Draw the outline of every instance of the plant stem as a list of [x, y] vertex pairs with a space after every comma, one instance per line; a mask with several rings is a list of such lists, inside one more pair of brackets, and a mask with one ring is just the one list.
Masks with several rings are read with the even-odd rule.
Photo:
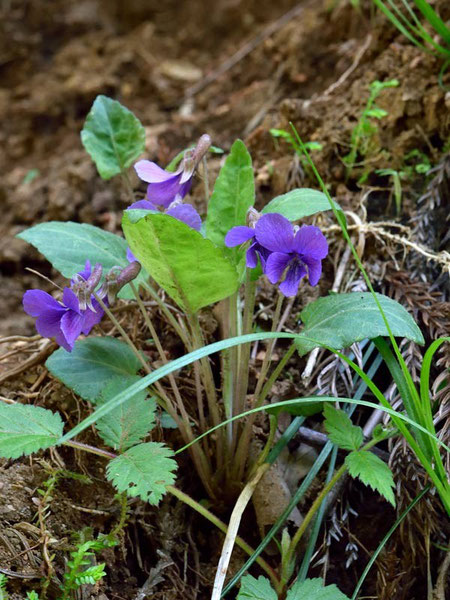
[[299, 528], [292, 539], [284, 561], [281, 578], [281, 585], [285, 588], [287, 583], [290, 567], [295, 550], [300, 540], [312, 519], [315, 515], [327, 495], [332, 489], [339, 479], [343, 476], [347, 469], [346, 465], [344, 463], [325, 486], [315, 499]]
[[[242, 413], [245, 409], [246, 396], [248, 390], [249, 368], [251, 345], [248, 343], [241, 346], [241, 358], [237, 366], [236, 381], [236, 414]], [[251, 333], [256, 293], [256, 282], [250, 280], [250, 272], [247, 268], [244, 296], [244, 308], [242, 334], [246, 334]]]
[[[214, 426], [218, 426], [221, 422], [214, 379], [210, 363], [208, 357], [199, 360], [203, 377], [203, 383], [205, 390], [208, 406], [212, 420]], [[188, 313], [188, 319], [191, 329], [194, 349], [198, 349], [205, 346], [203, 335], [199, 323], [197, 314]], [[223, 431], [218, 431], [216, 439], [216, 459], [218, 465], [223, 466]]]
[[[179, 428], [184, 440], [188, 443], [194, 439], [194, 436], [190, 426], [189, 415], [182, 413], [183, 419], [179, 418], [170, 398], [167, 395], [161, 384], [157, 381], [156, 386], [161, 401], [163, 399], [162, 405], [169, 413], [176, 422]], [[190, 453], [197, 468], [198, 473], [208, 493], [213, 497], [214, 495], [210, 483], [212, 475], [210, 466], [202, 449], [198, 447]], [[113, 314], [99, 296], [95, 293], [93, 294], [105, 312], [117, 328], [119, 332], [128, 344], [145, 369], [147, 373], [151, 373], [150, 367]], [[181, 406], [184, 408], [181, 401]], [[189, 448], [194, 448], [194, 445]]]
[[128, 513], [127, 509], [128, 507], [128, 501], [126, 492], [123, 492], [119, 495], [121, 508], [119, 521], [113, 529], [110, 534], [112, 537], [116, 537], [122, 531], [126, 524]]
[[192, 344], [188, 337], [187, 332], [182, 329], [181, 325], [177, 321], [172, 313], [164, 302], [159, 295], [149, 283], [142, 283], [143, 287], [149, 292], [152, 298], [158, 305], [161, 310], [167, 318], [170, 323], [188, 350], [191, 351], [192, 347]]
[[[226, 534], [228, 529], [225, 523], [222, 521], [202, 505], [180, 490], [173, 486], [169, 485], [166, 487], [167, 491], [186, 504], [201, 515], [208, 520], [224, 533]], [[279, 585], [279, 580], [275, 572], [265, 560], [259, 557], [255, 560], [258, 564], [269, 577], [274, 585]], [[236, 536], [235, 540], [237, 545], [251, 557], [255, 550], [243, 540], [240, 536]]]
[[[242, 481], [248, 455], [248, 450], [253, 426], [255, 418], [255, 413], [249, 416], [246, 422], [238, 444], [234, 466], [235, 481]], [[252, 408], [260, 406], [260, 401], [259, 399], [266, 375], [271, 363], [271, 357], [275, 341], [273, 338], [268, 344], [258, 380], [254, 394], [254, 400]], [[278, 326], [284, 296], [279, 293], [272, 323], [271, 332], [275, 332]]]

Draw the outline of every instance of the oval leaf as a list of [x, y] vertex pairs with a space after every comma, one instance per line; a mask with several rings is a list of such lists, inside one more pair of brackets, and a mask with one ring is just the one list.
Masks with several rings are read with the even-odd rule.
[[246, 224], [246, 217], [248, 209], [254, 204], [255, 196], [254, 178], [251, 157], [244, 143], [240, 140], [236, 140], [231, 147], [230, 153], [221, 169], [214, 186], [214, 190], [208, 205], [208, 211], [206, 221], [206, 235], [215, 245], [225, 249], [226, 254], [231, 257], [236, 255], [236, 250], [225, 248], [224, 239], [226, 234], [232, 227]]
[[[301, 356], [322, 344], [338, 349], [349, 347], [353, 343], [367, 338], [372, 339], [378, 336], [388, 336], [388, 332], [376, 303], [371, 293], [365, 292], [336, 294], [321, 298], [309, 304], [300, 314], [300, 318], [304, 326], [296, 341], [297, 350]], [[423, 344], [424, 340], [421, 332], [414, 320], [409, 314], [404, 307], [394, 300], [381, 294], [376, 294], [386, 316], [394, 336], [407, 338], [419, 344]], [[317, 344], [301, 337], [306, 337], [317, 340]]]
[[173, 453], [171, 449], [160, 443], [151, 442], [135, 446], [110, 462], [107, 466], [107, 477], [114, 485], [119, 492], [125, 491], [129, 497], [139, 497], [153, 505], [157, 505], [166, 491], [166, 486], [174, 483], [175, 479], [173, 472], [177, 468], [177, 464], [172, 457]]
[[[115, 266], [124, 267], [129, 264], [126, 255], [127, 245], [126, 240], [119, 236], [91, 225], [71, 222], [48, 222], [39, 224], [20, 233], [17, 237], [28, 242], [38, 249], [53, 266], [57, 270], [66, 278], [70, 278], [78, 272], [83, 270], [86, 260], [90, 260], [92, 265], [97, 262], [102, 264], [105, 273]], [[125, 286], [118, 296], [131, 298], [129, 286]], [[136, 282], [143, 279], [147, 276], [142, 270]]]
[[133, 224], [131, 218], [125, 211], [122, 224], [125, 235], [133, 253], [157, 282], [185, 311], [196, 312], [201, 308], [227, 297], [235, 292], [239, 284], [236, 269], [225, 257], [221, 249], [217, 248], [211, 241], [203, 238], [201, 234], [171, 216], [162, 214], [149, 214]]
[[[273, 199], [263, 208], [262, 213], [279, 213], [291, 221], [295, 221], [322, 211], [332, 210], [328, 198], [324, 193], [317, 190], [306, 188], [297, 188], [285, 194], [278, 196]], [[333, 200], [336, 210], [342, 212], [338, 203]]]
[[0, 402], [0, 456], [7, 458], [17, 458], [24, 454], [27, 455], [49, 447], [55, 445], [63, 431], [63, 423], [59, 414], [43, 408], [30, 405], [14, 404], [10, 405]]
[[132, 112], [123, 106], [119, 102], [99, 94], [94, 102], [85, 122], [81, 135], [82, 143], [94, 162], [100, 175], [104, 179], [108, 179], [120, 173], [131, 165], [145, 150], [145, 129]]
[[72, 353], [60, 348], [46, 360], [46, 367], [59, 380], [83, 398], [95, 403], [105, 387], [113, 378], [135, 375], [142, 365], [125, 342], [111, 337], [99, 337], [76, 341]]

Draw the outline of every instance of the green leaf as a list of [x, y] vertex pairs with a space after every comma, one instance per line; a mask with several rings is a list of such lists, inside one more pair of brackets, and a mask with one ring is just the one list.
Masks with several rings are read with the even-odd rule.
[[323, 580], [319, 578], [315, 578], [313, 579], [307, 579], [303, 582], [298, 582], [294, 584], [287, 594], [286, 600], [349, 600], [347, 596], [340, 591], [335, 584], [324, 586], [323, 584]]
[[71, 354], [61, 347], [46, 360], [46, 367], [54, 376], [83, 398], [95, 403], [104, 388], [114, 378], [135, 375], [142, 365], [126, 343], [111, 337], [94, 337], [75, 342], [74, 348]]
[[81, 140], [85, 148], [95, 163], [100, 176], [104, 179], [108, 179], [120, 173], [130, 166], [145, 150], [145, 129], [132, 112], [118, 102], [100, 94], [96, 99], [86, 119], [81, 135]]
[[123, 230], [133, 253], [157, 282], [183, 310], [194, 313], [203, 307], [211, 304], [229, 296], [235, 292], [239, 284], [236, 269], [224, 255], [222, 249], [217, 248], [212, 242], [190, 227], [168, 215], [160, 214], [149, 214], [135, 223], [133, 223], [129, 214], [125, 213], [123, 217]]
[[[317, 190], [306, 188], [299, 188], [274, 198], [260, 211], [264, 214], [269, 213], [278, 213], [291, 221], [296, 221], [322, 211], [332, 210], [329, 201], [324, 193]], [[333, 204], [338, 211], [342, 211], [340, 207], [333, 199]]]
[[[105, 275], [113, 266], [126, 267], [129, 263], [126, 257], [127, 243], [125, 239], [114, 234], [91, 225], [71, 222], [47, 222], [39, 224], [20, 233], [17, 237], [30, 243], [42, 253], [47, 259], [64, 277], [69, 278], [84, 269], [86, 260], [90, 260], [92, 265], [101, 262]], [[124, 297], [132, 297], [131, 291], [127, 285], [119, 296]], [[136, 281], [137, 283], [147, 277], [146, 272], [142, 271]], [[123, 294], [126, 289], [128, 293]]]
[[[321, 298], [309, 304], [300, 314], [300, 318], [304, 325], [296, 344], [298, 352], [302, 356], [320, 344], [302, 338], [308, 337], [335, 349], [340, 349], [348, 347], [355, 342], [380, 336], [388, 336], [388, 332], [372, 294], [367, 292], [354, 292], [356, 293], [336, 294]], [[421, 332], [414, 320], [402, 305], [386, 296], [380, 294], [376, 294], [386, 316], [394, 336], [407, 338], [419, 344], [423, 344], [424, 340]]]
[[[147, 400], [147, 391], [143, 390], [130, 397], [128, 401], [117, 407], [96, 423], [97, 429], [104, 442], [116, 450], [122, 452], [139, 443], [153, 428], [155, 424], [155, 414], [156, 404], [153, 398]], [[110, 381], [102, 391], [98, 405], [108, 401], [141, 379], [139, 376], [126, 376]]]
[[178, 466], [172, 457], [173, 451], [161, 443], [150, 442], [135, 446], [110, 462], [107, 467], [107, 477], [114, 485], [119, 492], [125, 491], [129, 497], [139, 497], [153, 505], [157, 505], [166, 491], [166, 486], [174, 483], [175, 479], [173, 472]]
[[63, 423], [59, 414], [43, 408], [30, 405], [0, 403], [0, 456], [6, 458], [17, 458], [24, 454], [26, 455], [54, 446], [63, 433]]
[[237, 260], [238, 253], [233, 249], [226, 248], [224, 242], [225, 235], [232, 227], [246, 225], [246, 217], [248, 209], [253, 206], [255, 198], [254, 178], [251, 157], [244, 143], [240, 140], [236, 140], [232, 146], [229, 154], [216, 180], [211, 198], [209, 202], [206, 223], [206, 236], [217, 246], [223, 248], [227, 255]]
[[268, 579], [262, 576], [257, 579], [250, 575], [245, 575], [241, 581], [241, 587], [236, 600], [277, 600], [277, 594], [273, 589]]
[[340, 448], [348, 450], [358, 450], [362, 444], [364, 435], [361, 427], [354, 425], [348, 415], [343, 411], [337, 409], [330, 404], [325, 404], [324, 409], [324, 414], [326, 418], [324, 424], [330, 440]]
[[362, 482], [381, 494], [390, 503], [395, 507], [395, 497], [392, 489], [395, 485], [392, 473], [388, 466], [376, 455], [368, 451], [362, 450], [358, 451], [354, 451], [347, 455], [345, 459], [345, 463], [348, 469], [350, 475], [354, 478], [359, 478]]

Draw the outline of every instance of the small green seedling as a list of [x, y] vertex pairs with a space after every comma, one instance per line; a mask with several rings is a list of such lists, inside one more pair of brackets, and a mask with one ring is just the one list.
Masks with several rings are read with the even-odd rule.
[[358, 154], [364, 157], [371, 151], [371, 143], [378, 128], [373, 119], [380, 120], [387, 116], [388, 112], [375, 105], [375, 102], [382, 90], [386, 88], [398, 87], [399, 83], [398, 80], [394, 79], [383, 82], [379, 81], [373, 81], [370, 85], [370, 93], [365, 107], [355, 127], [352, 132], [350, 152], [343, 157], [343, 161], [346, 166], [346, 174], [348, 179], [357, 161]]
[[[308, 168], [308, 162], [301, 148], [296, 140], [288, 131], [281, 129], [270, 129], [270, 134], [276, 139], [284, 139], [289, 144], [300, 159], [301, 164], [303, 168]], [[319, 151], [323, 149], [323, 145], [321, 143], [314, 141], [305, 142], [305, 147], [309, 152], [314, 151]]]

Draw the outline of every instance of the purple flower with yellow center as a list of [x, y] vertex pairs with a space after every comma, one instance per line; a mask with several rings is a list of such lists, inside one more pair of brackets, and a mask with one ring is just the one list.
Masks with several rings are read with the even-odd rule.
[[211, 140], [210, 136], [205, 134], [200, 139], [195, 148], [186, 151], [178, 169], [174, 172], [164, 170], [155, 163], [147, 160], [141, 160], [136, 163], [134, 167], [139, 178], [149, 184], [147, 190], [147, 199], [153, 204], [159, 205], [168, 208], [178, 195], [182, 199], [187, 195], [191, 188], [193, 175], [196, 168], [203, 157], [208, 150], [211, 144]]
[[283, 279], [279, 286], [280, 291], [287, 297], [296, 296], [301, 279], [307, 274], [310, 285], [315, 286], [319, 281], [322, 271], [321, 261], [328, 255], [328, 245], [325, 237], [317, 227], [306, 225], [295, 229], [288, 219], [277, 213], [262, 215], [255, 227], [255, 241], [270, 252], [266, 262], [264, 271], [270, 282], [274, 284]]

